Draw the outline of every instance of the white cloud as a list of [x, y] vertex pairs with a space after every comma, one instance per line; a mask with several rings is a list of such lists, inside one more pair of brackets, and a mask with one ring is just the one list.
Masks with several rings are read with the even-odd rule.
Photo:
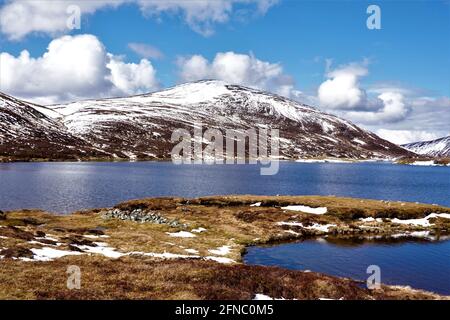
[[153, 46], [147, 44], [141, 43], [129, 43], [128, 46], [130, 49], [141, 57], [145, 58], [154, 59], [160, 59], [164, 57], [164, 54], [157, 48]]
[[188, 58], [182, 57], [178, 59], [177, 63], [180, 68], [179, 75], [181, 80], [187, 82], [203, 79], [210, 77], [210, 67], [209, 63], [207, 59], [200, 55], [194, 55]]
[[344, 114], [354, 121], [371, 124], [381, 123], [392, 123], [400, 121], [405, 119], [409, 113], [410, 109], [405, 103], [404, 97], [401, 93], [395, 92], [384, 92], [377, 97], [382, 101], [383, 106], [380, 110], [376, 111], [351, 111]]
[[214, 24], [219, 23], [224, 23], [230, 20], [235, 4], [251, 4], [256, 5], [256, 11], [261, 14], [265, 14], [269, 8], [278, 3], [278, 0], [197, 0], [193, 1], [179, 0], [168, 0], [164, 1], [158, 0], [138, 0], [141, 10], [146, 14], [152, 16], [158, 16], [162, 13], [181, 13], [189, 26], [195, 31], [205, 36], [209, 36], [214, 33]]
[[159, 88], [159, 84], [156, 78], [156, 71], [153, 67], [150, 61], [146, 59], [142, 59], [139, 64], [133, 63], [124, 63], [121, 58], [108, 54], [110, 59], [107, 68], [110, 69], [111, 75], [108, 79], [110, 79], [114, 86], [113, 91], [116, 91], [120, 95], [124, 93], [130, 95], [140, 93], [144, 93]]
[[[410, 106], [407, 117], [401, 121], [388, 123], [374, 123], [365, 125], [366, 128], [380, 134], [382, 137], [395, 142], [404, 143], [427, 140], [431, 140], [437, 138], [450, 135], [449, 127], [450, 119], [450, 97], [431, 97], [415, 96], [413, 90], [405, 89], [396, 90], [396, 92], [405, 92], [404, 99], [406, 105]], [[392, 87], [388, 90], [396, 89]]]
[[12, 40], [18, 40], [30, 33], [36, 32], [53, 35], [69, 31], [67, 27], [67, 20], [70, 15], [66, 12], [69, 5], [78, 5], [83, 16], [92, 14], [101, 9], [118, 7], [123, 4], [136, 3], [145, 16], [158, 17], [164, 13], [181, 15], [186, 23], [195, 31], [206, 36], [211, 35], [214, 31], [214, 25], [218, 23], [226, 23], [230, 18], [236, 4], [254, 5], [257, 13], [263, 14], [272, 6], [278, 2], [278, 0], [157, 0], [56, 0], [52, 1], [46, 0], [9, 0], [0, 9], [0, 30]]
[[450, 97], [446, 97], [445, 96], [441, 97], [420, 97], [416, 98], [411, 101], [411, 105], [414, 107], [438, 108], [450, 108]]
[[139, 64], [127, 63], [123, 62], [121, 58], [108, 53], [102, 43], [94, 35], [78, 35], [76, 36], [64, 36], [51, 41], [46, 51], [42, 56], [35, 58], [31, 57], [28, 51], [24, 50], [16, 57], [4, 52], [0, 53], [0, 90], [12, 95], [41, 103], [53, 103], [84, 98], [98, 97], [114, 95], [124, 95], [155, 90], [158, 86], [154, 69], [149, 61], [145, 59], [141, 60]]
[[179, 74], [181, 81], [192, 81], [204, 79], [216, 79], [225, 81], [234, 84], [238, 84], [274, 92], [289, 97], [294, 97], [301, 92], [294, 90], [294, 80], [283, 72], [283, 68], [280, 64], [263, 61], [258, 59], [251, 54], [239, 54], [232, 52], [221, 52], [216, 54], [215, 58], [211, 62], [199, 54], [189, 57], [178, 58]]
[[[405, 97], [410, 91], [395, 87], [386, 87], [372, 88], [368, 91], [370, 96], [365, 89], [361, 88], [360, 82], [361, 78], [368, 75], [368, 59], [360, 63], [355, 62], [330, 70], [331, 64], [331, 60], [326, 60], [327, 77], [328, 79], [319, 86], [317, 99], [320, 106], [326, 109], [331, 109], [340, 115], [361, 124], [382, 124], [399, 122], [405, 119], [410, 113], [411, 107]], [[377, 93], [377, 97], [372, 95]]]
[[[366, 92], [359, 87], [359, 79], [369, 73], [365, 62], [361, 64], [353, 63], [346, 65], [340, 67], [327, 73], [328, 79], [319, 86], [318, 93], [318, 98], [321, 106], [333, 109], [353, 109], [359, 107], [366, 102]], [[330, 61], [327, 59], [327, 70], [330, 66]]]
[[43, 0], [8, 0], [4, 6], [0, 8], [0, 30], [12, 40], [17, 40], [22, 38], [28, 34], [33, 32], [44, 33], [53, 35], [64, 32], [68, 32], [67, 21], [71, 14], [67, 12], [68, 6], [73, 5], [77, 5], [81, 10], [82, 15], [91, 14], [100, 9], [108, 7], [117, 7], [127, 0], [95, 0], [89, 1], [77, 0], [73, 1], [69, 0], [57, 0], [53, 1]]
[[417, 130], [396, 130], [382, 129], [378, 129], [375, 133], [382, 138], [399, 145], [413, 142], [433, 140], [442, 137], [438, 134], [434, 132], [423, 131]]

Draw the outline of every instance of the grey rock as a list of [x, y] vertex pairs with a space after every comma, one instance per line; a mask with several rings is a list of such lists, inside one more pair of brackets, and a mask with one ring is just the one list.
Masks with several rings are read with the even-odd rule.
[[176, 219], [171, 221], [166, 218], [162, 216], [158, 213], [153, 211], [146, 211], [142, 209], [137, 209], [130, 211], [122, 211], [118, 209], [113, 209], [107, 211], [103, 216], [103, 218], [108, 219], [114, 219], [127, 220], [144, 223], [166, 224], [172, 227], [179, 227], [186, 228], [188, 224], [182, 224]]

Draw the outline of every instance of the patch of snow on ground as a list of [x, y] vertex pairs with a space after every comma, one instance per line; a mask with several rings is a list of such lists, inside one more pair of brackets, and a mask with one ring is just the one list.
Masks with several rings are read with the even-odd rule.
[[[98, 242], [94, 243], [98, 246], [74, 245], [85, 252], [70, 251], [53, 249], [53, 248], [46, 247], [39, 249], [31, 249], [34, 255], [32, 259], [26, 258], [20, 258], [24, 261], [51, 261], [55, 259], [70, 255], [82, 255], [88, 253], [95, 254], [99, 254], [109, 258], [116, 259], [124, 256], [139, 255], [163, 259], [203, 259], [226, 264], [235, 263], [235, 261], [229, 258], [225, 257], [205, 256], [205, 257], [198, 255], [198, 250], [194, 249], [185, 249], [186, 252], [192, 253], [195, 255], [185, 255], [166, 252], [162, 253], [144, 252], [135, 251], [129, 252], [118, 252], [115, 248], [111, 247], [106, 243]], [[217, 250], [225, 251], [222, 247]]]
[[102, 238], [109, 238], [109, 236], [105, 235], [84, 235], [85, 238], [95, 239]]
[[134, 252], [130, 252], [129, 255], [134, 255], [132, 254], [139, 255], [148, 256], [156, 258], [167, 259], [183, 259], [196, 258], [196, 259], [200, 258], [200, 256], [176, 254], [166, 252], [162, 253], [154, 253]]
[[100, 254], [109, 258], [117, 259], [127, 254], [116, 251], [116, 249], [108, 246], [106, 243], [98, 242], [93, 242], [97, 245], [96, 247], [84, 245], [76, 245], [76, 247], [82, 250], [87, 253]]
[[380, 218], [376, 218], [376, 219], [372, 217], [367, 217], [369, 218], [360, 218], [359, 220], [363, 222], [381, 222], [384, 221]]
[[298, 222], [279, 222], [276, 224], [280, 225], [295, 226], [304, 228], [304, 229], [321, 231], [322, 232], [328, 232], [330, 227], [334, 227], [337, 225], [333, 224], [325, 224], [325, 225], [314, 223], [313, 225], [309, 226], [304, 226], [302, 223]]
[[165, 233], [172, 237], [188, 238], [192, 238], [197, 236], [193, 234], [193, 233], [185, 231], [178, 231], [180, 232], [172, 233], [167, 232]]
[[58, 242], [59, 240], [49, 235], [47, 235], [43, 237], [37, 237], [34, 239], [41, 240], [48, 240]]
[[216, 249], [213, 249], [207, 250], [211, 253], [215, 255], [219, 255], [223, 256], [229, 254], [231, 250], [230, 246], [223, 246]]
[[292, 230], [285, 230], [285, 233], [289, 233], [294, 235], [298, 235], [300, 234]]
[[310, 230], [315, 230], [323, 232], [328, 232], [330, 227], [334, 227], [337, 225], [333, 224], [326, 224], [324, 225], [316, 224], [311, 225], [313, 226], [303, 227]]
[[69, 255], [80, 255], [83, 253], [79, 252], [69, 251], [63, 250], [53, 249], [55, 248], [43, 247], [45, 248], [37, 249], [35, 248], [31, 249], [34, 255], [32, 260], [37, 261], [49, 261]]
[[198, 227], [200, 228], [192, 229], [191, 232], [197, 233], [201, 233], [206, 231], [208, 230], [202, 227]]
[[234, 263], [236, 262], [232, 259], [224, 257], [207, 256], [203, 258], [206, 260], [209, 260], [214, 261], [219, 263], [228, 264]]
[[280, 225], [295, 226], [303, 227], [303, 224], [299, 222], [279, 222], [276, 224]]
[[[53, 245], [53, 244], [44, 243], [39, 241], [32, 240], [27, 242], [29, 243], [27, 244], [36, 244], [44, 246]], [[54, 245], [59, 246], [61, 245], [61, 243], [57, 243]]]
[[410, 165], [421, 166], [438, 166], [438, 164], [437, 164], [432, 160], [428, 161], [415, 161], [411, 163], [410, 164]]
[[429, 219], [438, 217], [443, 218], [450, 219], [450, 214], [443, 213], [439, 214], [435, 213], [430, 214], [424, 218], [416, 219], [407, 219], [403, 220], [396, 218], [392, 219], [391, 221], [392, 223], [401, 224], [408, 224], [418, 226], [427, 227], [432, 225], [429, 221]]
[[261, 202], [256, 202], [258, 203], [251, 204], [250, 207], [260, 207], [261, 206]]
[[295, 211], [300, 211], [306, 213], [315, 214], [319, 214], [319, 215], [327, 213], [327, 208], [325, 207], [321, 207], [313, 208], [308, 206], [298, 205], [292, 205], [284, 207], [283, 207], [280, 209]]
[[256, 294], [253, 300], [272, 300], [274, 299], [270, 297], [270, 296], [262, 294]]
[[[287, 300], [283, 298], [273, 298], [267, 295], [263, 294], [255, 294], [255, 298], [254, 296], [253, 300]], [[295, 298], [294, 300], [296, 300]]]

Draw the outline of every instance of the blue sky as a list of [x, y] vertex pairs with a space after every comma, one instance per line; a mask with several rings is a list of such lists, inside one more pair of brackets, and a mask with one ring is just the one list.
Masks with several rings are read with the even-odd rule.
[[[253, 1], [233, 0], [231, 8], [223, 11], [227, 17], [224, 21], [203, 16], [194, 18], [194, 23], [186, 17], [193, 12], [184, 4], [165, 11], [155, 5], [145, 12], [142, 5], [125, 3], [115, 8], [108, 6], [91, 9], [88, 14], [82, 14], [81, 29], [69, 31], [56, 27], [48, 31], [39, 26], [23, 33], [20, 24], [11, 29], [6, 22], [9, 16], [0, 14], [4, 21], [0, 23], [1, 30], [0, 51], [17, 58], [22, 50], [27, 50], [32, 58], [42, 57], [47, 51], [50, 41], [66, 35], [93, 35], [102, 43], [108, 53], [120, 58], [122, 62], [139, 64], [142, 58], [148, 59], [152, 66], [159, 88], [170, 86], [187, 79], [180, 76], [180, 59], [200, 55], [212, 65], [217, 53], [231, 52], [252, 56], [256, 60], [279, 66], [283, 70], [277, 79], [264, 82], [262, 89], [278, 91], [266, 83], [280, 82], [283, 77], [289, 77], [290, 92], [302, 91], [297, 97], [343, 116], [349, 116], [359, 111], [362, 115], [375, 116], [366, 113], [383, 110], [387, 100], [380, 100], [378, 95], [387, 91], [402, 94], [399, 98], [408, 110], [407, 115], [390, 118], [382, 116], [371, 122], [360, 122], [371, 129], [412, 131], [414, 124], [407, 121], [410, 116], [417, 120], [424, 113], [436, 115], [429, 99], [439, 100], [438, 113], [448, 118], [450, 105], [446, 98], [450, 97], [450, 1], [323, 1], [265, 0], [268, 5], [267, 10], [260, 10]], [[328, 79], [334, 80], [329, 71], [344, 70], [349, 71], [348, 65], [357, 65], [365, 70], [364, 75], [356, 75], [356, 85], [367, 97], [352, 105], [322, 105], [317, 89]], [[381, 9], [381, 30], [369, 30], [366, 26], [367, 6], [376, 3]], [[430, 137], [448, 133], [449, 127], [438, 121], [432, 125], [426, 124], [417, 137]], [[163, 57], [143, 57], [130, 49], [130, 42], [150, 46], [162, 53]], [[0, 10], [7, 8], [17, 1], [4, 1], [0, 2]], [[19, 92], [26, 98], [33, 100], [34, 93]], [[209, 36], [197, 28], [208, 28]], [[244, 83], [258, 88], [258, 82]], [[11, 94], [16, 93], [13, 87], [8, 87]], [[423, 108], [417, 112], [418, 104]]]

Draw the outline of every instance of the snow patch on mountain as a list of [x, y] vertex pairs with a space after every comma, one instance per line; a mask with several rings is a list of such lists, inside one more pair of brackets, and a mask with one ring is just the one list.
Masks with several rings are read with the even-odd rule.
[[[225, 136], [226, 130], [231, 129], [244, 133], [250, 129], [279, 129], [279, 147], [281, 159], [322, 159], [326, 158], [367, 159], [390, 159], [411, 155], [408, 151], [385, 140], [368, 131], [360, 128], [348, 121], [306, 105], [275, 94], [215, 80], [205, 80], [180, 85], [157, 92], [129, 97], [88, 100], [59, 105], [41, 106], [24, 102], [5, 95], [0, 95], [0, 122], [8, 124], [0, 126], [0, 141], [7, 138], [10, 144], [6, 146], [0, 143], [0, 156], [15, 153], [10, 151], [18, 146], [14, 142], [15, 137], [20, 137], [27, 141], [35, 141], [22, 154], [36, 157], [61, 158], [66, 156], [67, 150], [71, 150], [71, 157], [92, 157], [121, 158], [133, 160], [153, 158], [169, 158], [174, 145], [170, 138], [175, 129], [183, 128], [193, 133], [193, 127], [202, 124], [204, 129], [219, 129]], [[51, 152], [45, 151], [47, 146], [57, 143], [59, 148], [50, 148]]]
[[132, 154], [138, 158], [151, 154], [168, 157], [173, 146], [169, 139], [174, 129], [183, 128], [192, 131], [193, 127], [201, 123], [204, 127], [221, 130], [232, 129], [243, 132], [251, 128], [278, 128], [280, 132], [280, 145], [281, 157], [293, 159], [324, 156], [340, 158], [392, 158], [404, 155], [406, 151], [357, 126], [350, 122], [307, 105], [267, 92], [214, 80], [205, 80], [180, 85], [158, 92], [122, 98], [89, 100], [60, 105], [48, 106], [55, 112], [53, 117], [59, 117], [71, 133], [89, 141], [95, 146], [122, 157]]
[[450, 136], [445, 137], [434, 140], [419, 142], [412, 143], [401, 145], [406, 149], [421, 155], [424, 155], [434, 157], [450, 157]]

